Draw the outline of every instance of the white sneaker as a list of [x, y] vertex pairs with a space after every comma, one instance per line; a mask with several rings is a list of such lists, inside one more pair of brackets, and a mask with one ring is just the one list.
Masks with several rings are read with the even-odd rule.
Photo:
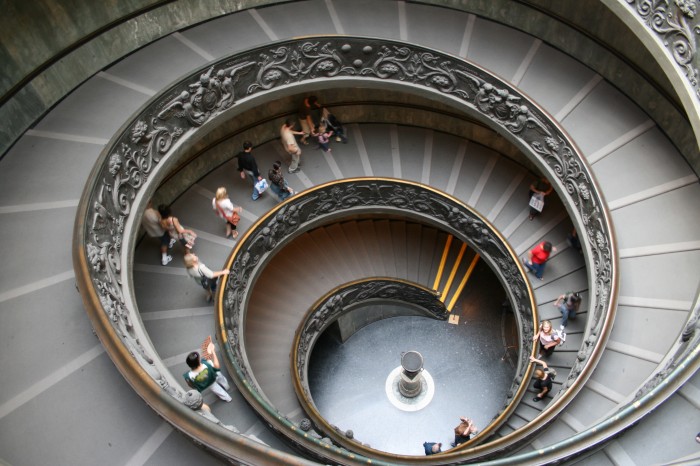
[[171, 255], [168, 255], [163, 258], [162, 259], [162, 265], [164, 266], [170, 263], [172, 260], [173, 259]]
[[559, 329], [560, 327], [560, 331], [561, 329], [562, 331], [566, 328], [565, 327], [564, 325], [560, 325]]

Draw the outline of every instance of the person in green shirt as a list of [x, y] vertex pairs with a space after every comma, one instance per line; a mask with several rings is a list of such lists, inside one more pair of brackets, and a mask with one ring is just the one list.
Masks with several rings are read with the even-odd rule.
[[220, 367], [213, 343], [209, 343], [207, 350], [212, 360], [201, 358], [198, 352], [192, 352], [186, 357], [186, 362], [190, 370], [182, 374], [188, 386], [201, 392], [207, 388], [211, 387], [212, 391], [222, 400], [229, 403], [233, 398], [226, 392], [230, 388], [227, 380], [224, 375], [220, 373]]

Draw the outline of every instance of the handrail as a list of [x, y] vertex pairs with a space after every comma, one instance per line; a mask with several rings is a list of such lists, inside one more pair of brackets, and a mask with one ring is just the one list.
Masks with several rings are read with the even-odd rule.
[[[89, 55], [85, 49], [97, 38], [130, 21], [138, 21], [161, 8], [167, 11], [169, 4], [174, 0], [160, 0], [142, 9], [137, 9], [112, 23], [101, 26], [99, 30], [87, 35], [53, 55], [44, 63], [34, 68], [30, 74], [11, 84], [10, 88], [2, 95], [2, 102], [5, 103], [31, 88], [36, 80], [50, 80], [46, 72], [54, 64], [66, 59], [79, 61], [79, 58], [70, 56], [73, 51]], [[662, 88], [653, 76], [641, 69], [631, 59], [608, 47], [595, 35], [584, 29], [575, 22], [553, 10], [549, 10], [536, 3], [523, 0], [509, 0], [525, 9], [540, 14], [545, 19], [551, 19], [552, 24], [560, 24], [580, 35], [592, 44], [600, 46], [600, 50], [610, 54], [619, 63], [618, 67], [632, 69], [644, 80], [650, 83], [654, 91], [663, 96], [671, 106], [677, 106], [677, 99]], [[247, 9], [268, 7], [288, 0], [239, 0], [234, 7], [225, 8], [220, 5], [207, 11], [199, 7], [196, 12], [178, 16], [177, 21], [164, 25], [160, 20], [158, 33], [155, 38], [191, 27], [199, 22], [212, 20], [225, 15]], [[409, 0], [413, 3], [442, 7], [475, 14], [489, 20], [504, 23], [511, 27], [533, 34], [527, 27], [517, 21], [506, 21], [494, 14], [490, 14], [494, 9], [475, 7], [472, 3], [453, 0]], [[42, 100], [51, 106], [62, 99], [80, 83], [90, 78], [95, 69], [89, 69], [86, 74], [79, 76], [71, 83], [63, 83], [62, 89], [52, 89], [51, 96], [44, 95]], [[563, 50], [584, 63], [585, 57], [576, 54], [580, 48]], [[24, 129], [12, 135], [7, 148], [11, 147]], [[175, 8], [188, 10], [187, 2], [180, 0]], [[697, 80], [690, 81], [693, 76], [687, 76], [684, 82], [697, 88]], [[668, 16], [678, 17], [677, 8], [669, 2], [668, 9], [675, 9]], [[123, 52], [116, 52], [110, 60], [123, 59]], [[137, 40], [137, 48], [154, 38]], [[694, 43], [683, 49], [687, 52], [697, 50]], [[602, 0], [611, 11], [610, 4], [614, 4], [613, 0]], [[674, 41], [666, 41], [668, 49], [676, 46]], [[679, 56], [675, 49], [668, 52], [675, 58]], [[525, 24], [538, 24], [538, 21], [525, 21]], [[589, 63], [590, 68], [596, 69], [596, 63]], [[96, 66], [107, 66], [110, 62], [105, 62]], [[685, 23], [691, 23], [688, 18], [683, 18]], [[605, 70], [595, 70], [603, 75]], [[165, 12], [166, 19], [172, 21]], [[657, 24], [655, 20], [648, 24]], [[639, 1], [640, 6], [646, 2]], [[6, 155], [4, 150], [0, 157]], [[698, 61], [695, 55], [693, 62]], [[679, 68], [684, 64], [678, 63]], [[609, 80], [615, 76], [608, 76]], [[625, 88], [616, 83], [621, 88]]]
[[[200, 129], [210, 130], [219, 120], [244, 110], [251, 101], [281, 90], [295, 91], [318, 84], [322, 80], [325, 86], [361, 83], [366, 86], [390, 86], [413, 93], [429, 96], [483, 121], [519, 147], [548, 176], [567, 207], [582, 238], [587, 262], [591, 295], [596, 297], [591, 307], [583, 347], [564, 387], [565, 395], [554, 401], [528, 428], [461, 453], [472, 455], [500, 454], [507, 445], [515, 449], [561, 411], [570, 397], [580, 390], [599, 358], [612, 326], [617, 290], [617, 259], [612, 228], [605, 205], [585, 160], [553, 118], [507, 83], [463, 59], [429, 49], [386, 40], [335, 36], [294, 39], [244, 51], [196, 71], [149, 101], [112, 139], [97, 161], [88, 181], [77, 213], [74, 245], [75, 271], [88, 313], [94, 322], [101, 320], [96, 314], [107, 314], [111, 327], [100, 324], [98, 334], [109, 333], [122, 343], [137, 362], [126, 369], [125, 378], [151, 377], [170, 396], [181, 391], [154, 351], [140, 322], [129, 271], [136, 224], [147, 199], [181, 153], [197, 141]], [[159, 399], [152, 390], [136, 389], [157, 410]], [[178, 426], [192, 436], [204, 429], [199, 423]], [[235, 458], [235, 447], [227, 453]], [[210, 443], [197, 435], [206, 446]], [[529, 347], [525, 340], [520, 347]]]
[[618, 436], [635, 425], [642, 417], [651, 412], [676, 393], [679, 388], [700, 370], [700, 292], [695, 299], [692, 311], [684, 328], [674, 346], [669, 352], [670, 356], [648, 377], [647, 381], [634, 397], [619, 407], [616, 411], [599, 422], [565, 440], [549, 445], [546, 449], [534, 451], [507, 458], [490, 461], [484, 464], [496, 466], [530, 464], [553, 464], [573, 459], [578, 456], [590, 445], [599, 445]]
[[[364, 450], [365, 454], [373, 453], [372, 449], [352, 441], [346, 436], [340, 435], [334, 427], [325, 420], [316, 407], [311, 396], [308, 380], [308, 366], [312, 351], [318, 339], [328, 326], [367, 301], [388, 300], [419, 307], [426, 317], [442, 320], [447, 320], [449, 312], [440, 298], [439, 293], [412, 282], [386, 277], [371, 277], [338, 286], [317, 300], [311, 307], [300, 323], [296, 331], [291, 356], [292, 373], [294, 389], [303, 409], [317, 428], [336, 443], [353, 451]], [[495, 428], [481, 430], [469, 443], [477, 443]], [[508, 417], [501, 412], [494, 417], [494, 423]], [[529, 382], [529, 375], [519, 378]]]
[[[252, 406], [270, 422], [286, 418], [266, 398], [263, 387], [259, 385], [247, 358], [245, 335], [246, 308], [256, 281], [267, 263], [284, 245], [303, 233], [322, 225], [350, 216], [370, 217], [399, 214], [412, 220], [435, 226], [470, 244], [490, 266], [505, 290], [518, 322], [518, 334], [522, 342], [516, 374], [501, 411], [488, 426], [481, 431], [480, 436], [449, 453], [440, 455], [458, 457], [468, 447], [487, 437], [506, 421], [526, 391], [533, 369], [528, 360], [537, 319], [534, 297], [526, 279], [526, 274], [518, 257], [500, 233], [478, 213], [457, 199], [419, 183], [388, 178], [369, 177], [339, 180], [318, 185], [286, 200], [261, 217], [238, 241], [225, 266], [230, 272], [223, 280], [217, 303], [219, 334], [226, 357], [226, 365], [236, 385]], [[342, 447], [376, 461], [396, 462], [416, 461], [415, 457], [382, 452], [323, 431]], [[307, 442], [308, 437], [299, 438], [299, 430], [278, 428], [279, 432], [308, 448], [310, 454], [319, 454], [315, 441]], [[323, 425], [312, 409], [308, 412]], [[298, 348], [289, 348], [296, 355]]]

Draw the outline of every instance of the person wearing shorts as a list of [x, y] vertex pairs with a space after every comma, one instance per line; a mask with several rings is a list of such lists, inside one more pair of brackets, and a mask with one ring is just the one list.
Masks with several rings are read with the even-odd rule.
[[291, 161], [288, 170], [289, 173], [295, 173], [300, 170], [299, 165], [300, 157], [302, 152], [296, 141], [295, 135], [303, 135], [303, 132], [295, 131], [292, 129], [294, 124], [291, 119], [287, 119], [281, 128], [280, 135], [283, 146], [285, 150], [291, 157]]

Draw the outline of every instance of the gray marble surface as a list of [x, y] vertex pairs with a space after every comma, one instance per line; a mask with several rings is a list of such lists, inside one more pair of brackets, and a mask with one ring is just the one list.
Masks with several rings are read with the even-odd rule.
[[[357, 440], [379, 450], [405, 455], [423, 455], [423, 441], [442, 442], [445, 451], [454, 439], [453, 431], [461, 416], [471, 417], [480, 429], [484, 428], [500, 410], [515, 371], [509, 360], [501, 360], [505, 351], [503, 335], [511, 331], [512, 319], [501, 309], [499, 297], [503, 293], [494, 276], [482, 267], [473, 278], [452, 312], [460, 317], [458, 325], [422, 317], [398, 317], [382, 320], [362, 329], [341, 345], [327, 332], [316, 345], [311, 362], [309, 377], [313, 400], [325, 419], [343, 431], [352, 430]], [[412, 412], [400, 410], [389, 401], [385, 388], [386, 379], [394, 369], [400, 366], [402, 351], [419, 351], [424, 359], [424, 368], [434, 380], [435, 391], [432, 401], [423, 409]]]

